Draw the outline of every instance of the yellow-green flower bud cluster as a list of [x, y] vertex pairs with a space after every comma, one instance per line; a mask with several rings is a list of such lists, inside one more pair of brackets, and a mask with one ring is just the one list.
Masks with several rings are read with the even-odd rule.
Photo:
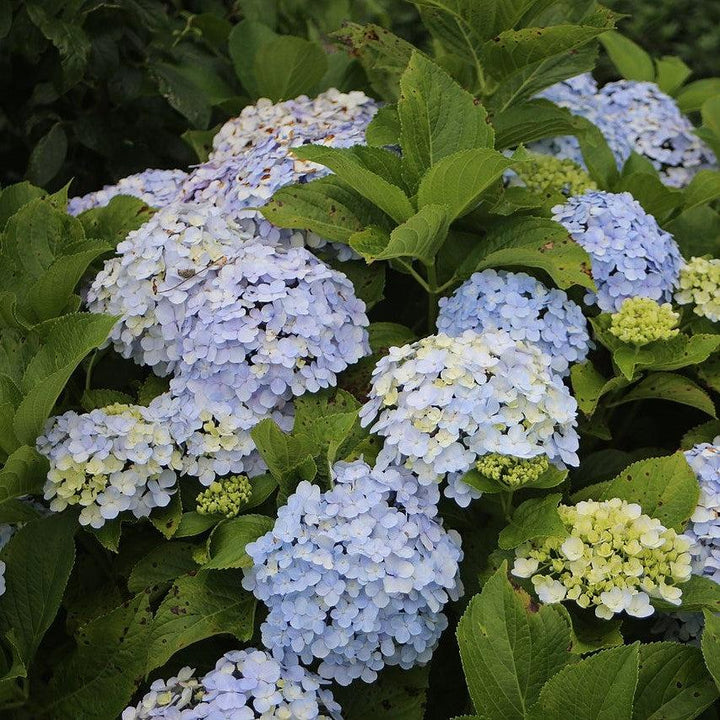
[[679, 304], [695, 303], [694, 312], [715, 322], [720, 320], [720, 259], [715, 258], [709, 259], [701, 257], [694, 257], [681, 268], [675, 299]]
[[251, 483], [245, 475], [234, 475], [219, 481], [214, 481], [208, 489], [198, 495], [196, 501], [198, 512], [202, 514], [218, 514], [230, 518], [235, 517], [248, 502], [252, 494]]
[[610, 332], [622, 341], [636, 345], [644, 345], [654, 341], [670, 339], [678, 334], [677, 324], [680, 316], [672, 310], [672, 306], [668, 303], [661, 304], [652, 299], [643, 297], [633, 297], [625, 300], [619, 311], [611, 315]]
[[477, 470], [484, 476], [507, 485], [512, 490], [529, 484], [537, 480], [549, 467], [548, 456], [542, 455], [527, 459], [492, 453], [479, 458], [476, 464]]
[[640, 506], [616, 498], [606, 501], [583, 501], [574, 506], [559, 505], [558, 511], [568, 533], [562, 537], [538, 538], [518, 547], [512, 574], [519, 577], [531, 577], [537, 595], [543, 603], [556, 603], [567, 599], [575, 602], [582, 608], [595, 607], [595, 615], [606, 620], [623, 611], [632, 616], [642, 618], [653, 614], [650, 597], [661, 598], [674, 605], [680, 605], [682, 592], [678, 584], [687, 581], [691, 574], [691, 539], [663, 526], [660, 521], [643, 514]]
[[570, 159], [562, 159], [547, 155], [532, 153], [527, 161], [518, 165], [517, 171], [520, 178], [526, 187], [533, 192], [540, 194], [550, 191], [559, 192], [567, 197], [580, 195], [589, 190], [597, 190], [597, 185], [581, 167]]

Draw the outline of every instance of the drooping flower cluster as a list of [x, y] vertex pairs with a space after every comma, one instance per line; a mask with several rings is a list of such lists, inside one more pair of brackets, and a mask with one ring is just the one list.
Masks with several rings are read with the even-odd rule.
[[280, 510], [273, 530], [245, 547], [255, 565], [247, 571], [244, 585], [269, 607], [269, 613], [261, 628], [263, 643], [280, 660], [297, 656], [304, 665], [319, 660], [318, 675], [346, 685], [358, 678], [371, 683], [386, 664], [407, 668], [428, 662], [443, 630], [448, 626], [442, 607], [461, 593], [458, 564], [462, 557], [458, 535], [445, 531], [435, 518], [438, 487], [420, 487], [412, 474], [402, 468], [372, 469], [362, 461], [350, 463], [337, 462], [333, 467], [334, 487], [328, 491], [303, 481]]
[[699, 444], [683, 454], [696, 475], [700, 488], [700, 492], [698, 504], [691, 518], [686, 533], [694, 542], [692, 549], [693, 557], [693, 571], [697, 574], [706, 575], [720, 584], [720, 435], [710, 443]]
[[584, 361], [591, 345], [585, 318], [580, 307], [569, 299], [566, 293], [557, 289], [548, 289], [544, 284], [527, 274], [488, 269], [474, 274], [449, 297], [440, 299], [437, 326], [439, 331], [451, 336], [457, 336], [468, 330], [481, 332], [504, 330], [515, 340], [522, 340], [534, 343], [550, 357], [553, 370], [567, 375], [571, 363]]
[[379, 468], [396, 462], [412, 469], [424, 484], [437, 482], [448, 473], [465, 472], [482, 456], [492, 452], [526, 458], [544, 454], [555, 464], [577, 465], [578, 438], [575, 427], [577, 404], [551, 366], [551, 359], [534, 344], [514, 340], [504, 331], [480, 333], [467, 331], [457, 337], [440, 334], [391, 350], [376, 366], [368, 402], [360, 411], [362, 424], [368, 426], [384, 438], [384, 446], [378, 457]]
[[38, 450], [49, 459], [51, 467], [45, 483], [44, 498], [50, 501], [50, 509], [57, 512], [73, 505], [81, 506], [80, 523], [98, 528], [107, 520], [116, 518], [120, 512], [129, 511], [138, 518], [147, 516], [153, 508], [166, 506], [175, 490], [180, 457], [167, 426], [162, 422], [157, 422], [147, 408], [117, 404], [83, 414], [70, 411], [48, 421], [44, 434], [37, 441]]
[[250, 480], [244, 475], [234, 475], [219, 481], [215, 481], [203, 492], [198, 495], [196, 499], [197, 512], [201, 514], [221, 514], [228, 518], [236, 517], [242, 508], [249, 500], [252, 494], [252, 488]]
[[664, 302], [670, 301], [680, 272], [682, 257], [673, 236], [661, 229], [654, 217], [646, 213], [640, 204], [628, 193], [615, 194], [602, 191], [590, 191], [580, 196], [571, 198], [563, 205], [553, 207], [554, 219], [566, 228], [574, 240], [589, 253], [592, 263], [592, 275], [597, 287], [597, 293], [589, 292], [584, 299], [589, 304], [596, 304], [605, 312], [618, 312], [626, 298], [638, 296]]
[[643, 618], [654, 613], [649, 598], [659, 598], [676, 605], [681, 603], [682, 590], [679, 586], [691, 577], [691, 539], [663, 526], [660, 521], [643, 514], [639, 505], [614, 498], [603, 502], [583, 501], [574, 506], [559, 505], [558, 512], [567, 530], [567, 535], [535, 539], [518, 547], [512, 573], [519, 577], [530, 577], [540, 600], [545, 603], [556, 603], [567, 599], [575, 602], [582, 608], [594, 607], [596, 616], [607, 620], [624, 611], [631, 616]]
[[[620, 168], [633, 151], [647, 158], [660, 173], [665, 184], [676, 187], [685, 187], [700, 169], [714, 167], [717, 162], [712, 150], [695, 134], [692, 123], [682, 114], [674, 100], [659, 89], [655, 83], [624, 80], [607, 84], [599, 91], [594, 80], [588, 75], [583, 75], [547, 88], [541, 96], [594, 123], [605, 137]], [[531, 149], [584, 164], [576, 137], [564, 136], [531, 144]]]
[[670, 303], [660, 304], [650, 298], [637, 297], [626, 299], [618, 312], [611, 314], [610, 332], [624, 342], [641, 345], [660, 340], [667, 340], [677, 335], [679, 331], [676, 326], [679, 320], [679, 315], [674, 312]]
[[704, 617], [702, 612], [677, 611], [672, 613], [663, 613], [658, 616], [651, 629], [652, 634], [661, 635], [663, 640], [670, 642], [678, 642], [698, 646], [700, 645], [702, 633], [704, 628]]
[[320, 680], [297, 664], [282, 665], [262, 650], [252, 649], [228, 652], [217, 663], [214, 669], [198, 680], [191, 668], [184, 668], [174, 677], [167, 681], [157, 680], [151, 685], [151, 689], [135, 707], [128, 707], [123, 711], [121, 720], [246, 720], [274, 718], [288, 720], [342, 720], [339, 705], [334, 701], [331, 691], [323, 687]]
[[720, 321], [720, 259], [714, 258], [694, 257], [681, 268], [675, 300], [680, 304], [694, 303], [694, 313], [715, 322]]
[[154, 208], [161, 208], [179, 199], [181, 194], [182, 186], [188, 177], [187, 173], [181, 170], [162, 170], [151, 169], [123, 178], [114, 185], [108, 185], [97, 191], [81, 196], [71, 198], [68, 203], [68, 213], [75, 216], [91, 208], [107, 206], [111, 199], [119, 195], [129, 195], [140, 199]]
[[560, 193], [568, 197], [581, 194], [589, 190], [597, 189], [597, 185], [580, 165], [570, 159], [537, 153], [532, 153], [529, 158], [516, 166], [517, 177], [511, 178], [511, 185], [521, 184], [537, 194], [554, 193]]

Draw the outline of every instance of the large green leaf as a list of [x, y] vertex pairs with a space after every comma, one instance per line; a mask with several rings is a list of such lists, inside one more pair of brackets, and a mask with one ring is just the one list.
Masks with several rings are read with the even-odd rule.
[[401, 144], [403, 151], [403, 162], [409, 184], [414, 188], [426, 171], [442, 159], [460, 151], [477, 148], [489, 148], [493, 147], [494, 133], [488, 122], [485, 109], [475, 101], [472, 95], [460, 87], [446, 72], [419, 53], [415, 51], [400, 82], [401, 93], [398, 108], [401, 127]]
[[562, 496], [558, 494], [553, 494], [538, 498], [533, 498], [525, 501], [516, 509], [509, 523], [501, 532], [497, 543], [501, 549], [512, 549], [532, 539], [551, 536], [565, 536], [567, 531], [561, 519], [557, 508]]
[[172, 542], [160, 544], [139, 560], [132, 570], [128, 580], [128, 588], [131, 592], [136, 593], [156, 585], [172, 581], [198, 568], [193, 556], [197, 546], [188, 542]]
[[5, 504], [17, 498], [30, 494], [39, 494], [42, 488], [48, 468], [48, 461], [36, 451], [34, 447], [25, 445], [16, 449], [8, 458], [0, 473], [0, 513]]
[[180, 578], [172, 587], [156, 612], [149, 638], [146, 671], [149, 672], [162, 665], [176, 652], [193, 643], [218, 634], [228, 634], [243, 642], [249, 640], [253, 631], [255, 598], [241, 587], [242, 572], [233, 570], [221, 571], [209, 570]]
[[3, 553], [3, 558], [6, 564], [5, 579], [7, 590], [0, 598], [0, 635], [4, 636], [12, 629], [15, 645], [25, 665], [29, 665], [44, 635], [56, 617], [68, 579], [74, 563], [75, 551], [73, 536], [77, 526], [77, 520], [73, 512], [60, 515], [54, 514], [46, 518], [35, 520], [22, 527], [11, 539]]
[[486, 583], [481, 593], [472, 599], [457, 628], [457, 637], [464, 671], [470, 695], [476, 710], [482, 717], [520, 720], [526, 718], [528, 710], [537, 699], [544, 684], [574, 658], [571, 653], [571, 627], [567, 612], [560, 605], [548, 605], [531, 609], [529, 595], [513, 588], [507, 578], [507, 569], [505, 563]]
[[247, 568], [252, 566], [253, 562], [244, 549], [247, 544], [256, 540], [262, 535], [272, 529], [274, 520], [264, 515], [256, 515], [250, 514], [226, 520], [215, 527], [208, 541], [209, 560], [203, 567], [207, 569]]
[[119, 242], [125, 239], [130, 232], [137, 229], [151, 218], [155, 211], [139, 198], [124, 195], [120, 195], [112, 198], [108, 204], [102, 207], [92, 208], [80, 214], [78, 218], [84, 228], [86, 237], [99, 239], [105, 244], [115, 248]]
[[704, 664], [702, 654], [698, 648], [669, 642], [660, 642], [640, 646], [639, 678], [634, 701], [633, 720], [659, 720], [670, 718], [674, 720], [691, 720], [696, 717], [718, 697], [718, 691]]
[[615, 31], [610, 31], [603, 34], [599, 38], [609, 57], [622, 77], [628, 80], [653, 82], [655, 78], [655, 67], [652, 59], [649, 54], [638, 45], [627, 37]]
[[147, 648], [151, 626], [151, 613], [148, 596], [142, 593], [108, 614], [93, 620], [79, 630], [76, 635], [77, 648], [70, 656], [57, 664], [57, 671], [50, 682], [37, 710], [38, 717], [56, 720], [106, 720], [117, 717], [128, 704], [144, 673]]
[[639, 665], [639, 649], [637, 644], [604, 650], [575, 664], [564, 668], [548, 681], [542, 690], [539, 701], [530, 714], [531, 720], [606, 720], [632, 720], [633, 698], [638, 681]]
[[256, 75], [255, 59], [261, 46], [268, 44], [279, 36], [264, 23], [249, 19], [245, 19], [233, 27], [228, 38], [228, 49], [236, 73], [247, 93], [253, 98], [259, 98], [262, 94]]
[[720, 688], [720, 616], [716, 613], [704, 611], [704, 627], [701, 644], [703, 654], [706, 666], [713, 678], [717, 688]]

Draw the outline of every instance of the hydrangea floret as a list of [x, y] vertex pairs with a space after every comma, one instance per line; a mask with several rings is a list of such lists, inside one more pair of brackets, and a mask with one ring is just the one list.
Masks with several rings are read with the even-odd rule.
[[694, 313], [715, 322], [720, 321], [720, 259], [714, 258], [694, 257], [681, 268], [678, 285], [678, 289], [675, 295], [675, 301], [680, 304], [694, 304]]
[[[579, 164], [568, 158], [563, 158], [537, 153], [531, 153], [527, 159], [517, 165], [517, 178], [523, 186], [538, 194], [557, 192], [568, 197], [581, 194], [589, 190], [597, 190], [597, 185]], [[514, 178], [510, 184], [518, 184]]]
[[618, 312], [625, 300], [632, 297], [646, 297], [661, 302], [670, 302], [683, 261], [677, 244], [671, 235], [660, 228], [654, 217], [646, 213], [640, 204], [627, 192], [616, 194], [600, 191], [590, 191], [580, 196], [570, 198], [566, 204], [553, 207], [554, 219], [566, 228], [574, 240], [590, 254], [592, 275], [597, 287], [597, 292], [588, 292], [585, 297], [586, 304], [597, 304], [604, 312]]
[[219, 514], [231, 519], [238, 515], [243, 506], [247, 504], [252, 494], [252, 487], [249, 479], [244, 475], [233, 475], [219, 481], [215, 481], [204, 491], [199, 494], [196, 499], [197, 512], [201, 514]]
[[526, 458], [544, 454], [556, 465], [577, 465], [578, 436], [576, 430], [577, 403], [552, 367], [552, 360], [534, 344], [515, 340], [506, 331], [479, 333], [469, 330], [456, 337], [440, 334], [391, 350], [376, 365], [368, 401], [360, 411], [361, 423], [384, 438], [384, 446], [378, 457], [379, 468], [401, 463], [416, 473], [423, 484], [439, 482], [447, 473], [468, 471], [480, 457], [492, 452]]
[[594, 607], [596, 617], [608, 619], [624, 611], [629, 615], [642, 618], [653, 614], [650, 598], [660, 598], [674, 605], [681, 604], [682, 590], [679, 586], [691, 577], [691, 539], [663, 526], [660, 521], [643, 514], [639, 505], [614, 498], [606, 501], [582, 501], [573, 506], [559, 505], [558, 512], [567, 530], [567, 535], [535, 539], [518, 547], [512, 572], [516, 577], [530, 578], [540, 600], [545, 603], [555, 603], [570, 599], [583, 608]]
[[124, 511], [131, 511], [137, 518], [147, 516], [153, 508], [166, 506], [175, 491], [180, 454], [165, 423], [156, 421], [145, 407], [117, 404], [83, 414], [70, 411], [48, 421], [45, 432], [37, 441], [37, 450], [51, 462], [44, 489], [44, 499], [50, 501], [50, 510], [57, 512], [75, 504], [82, 508], [79, 518], [81, 524], [98, 528]]
[[667, 340], [677, 335], [679, 331], [676, 326], [679, 320], [679, 314], [674, 312], [670, 303], [660, 304], [650, 298], [637, 297], [625, 299], [619, 311], [611, 315], [610, 332], [624, 342], [640, 346], [659, 340]]
[[216, 667], [201, 678], [194, 677], [194, 669], [186, 667], [168, 681], [156, 680], [149, 691], [135, 707], [128, 707], [122, 712], [121, 720], [213, 720], [246, 720], [275, 718], [279, 720], [342, 720], [340, 706], [335, 702], [331, 691], [325, 688], [319, 678], [297, 664], [281, 664], [263, 650], [249, 649], [228, 652], [217, 662]]
[[183, 184], [188, 177], [187, 173], [181, 170], [164, 170], [150, 169], [124, 178], [114, 185], [108, 185], [97, 191], [81, 196], [71, 198], [68, 203], [68, 214], [75, 216], [91, 208], [104, 207], [109, 203], [111, 199], [119, 195], [129, 195], [140, 199], [154, 208], [161, 208], [181, 198]]
[[696, 475], [700, 489], [698, 504], [691, 518], [686, 533], [694, 542], [692, 550], [693, 556], [693, 571], [698, 574], [707, 576], [720, 584], [720, 435], [710, 443], [703, 443], [696, 445], [683, 454]]
[[268, 606], [269, 613], [261, 628], [263, 644], [281, 661], [296, 656], [305, 666], [319, 661], [317, 674], [345, 686], [358, 678], [372, 683], [385, 665], [398, 665], [405, 669], [428, 662], [448, 621], [442, 609], [448, 600], [457, 599], [462, 592], [458, 563], [463, 558], [458, 534], [445, 531], [436, 519], [437, 486], [421, 487], [413, 474], [403, 468], [372, 469], [361, 460], [350, 463], [338, 462], [333, 467], [333, 488], [323, 493], [318, 486], [303, 481], [281, 509], [273, 530], [245, 547], [254, 564], [247, 572], [243, 585]]
[[538, 280], [528, 274], [489, 269], [474, 274], [449, 297], [440, 299], [437, 326], [441, 333], [456, 336], [468, 330], [479, 332], [505, 330], [515, 340], [523, 340], [534, 343], [550, 357], [553, 370], [567, 375], [571, 363], [584, 361], [591, 346], [586, 320], [580, 307], [561, 290], [548, 288]]

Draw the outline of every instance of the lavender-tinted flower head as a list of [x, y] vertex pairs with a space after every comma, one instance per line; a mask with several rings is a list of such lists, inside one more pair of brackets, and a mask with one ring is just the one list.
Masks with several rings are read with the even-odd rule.
[[692, 123], [682, 114], [674, 100], [662, 92], [655, 83], [622, 80], [607, 84], [598, 92], [603, 112], [610, 122], [622, 128], [632, 150], [648, 158], [661, 175], [666, 184], [676, 187], [685, 187], [700, 169], [715, 167], [717, 163], [714, 153], [695, 133]]
[[334, 700], [331, 691], [323, 687], [323, 682], [296, 663], [281, 664], [262, 650], [249, 649], [229, 652], [219, 659], [214, 669], [199, 679], [194, 676], [194, 669], [184, 668], [169, 681], [158, 680], [153, 683], [150, 690], [135, 707], [128, 707], [123, 711], [121, 720], [268, 720], [272, 718], [291, 720], [342, 720], [340, 707]]
[[695, 574], [706, 575], [720, 584], [720, 435], [710, 443], [702, 443], [685, 452], [685, 457], [696, 475], [700, 488], [699, 502], [691, 518], [686, 533], [695, 542], [692, 549], [693, 557], [693, 570]]
[[376, 366], [368, 402], [360, 411], [361, 422], [384, 438], [384, 446], [378, 457], [378, 467], [384, 467], [392, 463], [403, 464], [417, 473], [422, 483], [435, 483], [449, 473], [467, 472], [482, 455], [493, 452], [527, 459], [544, 453], [556, 465], [577, 465], [578, 436], [575, 428], [577, 404], [551, 366], [552, 360], [534, 344], [513, 340], [507, 332], [486, 332], [480, 335], [471, 330], [457, 337], [440, 334], [391, 350]]
[[100, 190], [81, 196], [71, 198], [68, 203], [68, 213], [75, 216], [89, 209], [106, 206], [113, 197], [120, 195], [129, 195], [140, 199], [152, 207], [161, 208], [179, 199], [182, 186], [188, 176], [186, 172], [179, 170], [163, 170], [150, 169], [124, 178], [114, 185], [107, 185]]
[[554, 219], [565, 227], [575, 241], [587, 251], [592, 260], [592, 275], [597, 287], [597, 293], [589, 292], [585, 297], [585, 303], [598, 305], [604, 312], [617, 312], [628, 297], [646, 297], [661, 302], [671, 301], [673, 290], [677, 283], [682, 263], [680, 251], [672, 235], [661, 229], [654, 217], [646, 213], [640, 204], [628, 193], [614, 194], [602, 191], [590, 191], [580, 196], [570, 198], [566, 203], [553, 208]]
[[303, 248], [284, 250], [253, 244], [247, 244], [237, 250], [236, 256], [208, 279], [183, 307], [185, 317], [181, 329], [180, 354], [172, 389], [179, 395], [189, 391], [195, 395], [205, 395], [213, 401], [241, 402], [260, 415], [294, 396], [335, 385], [337, 374], [369, 352], [365, 304], [355, 296], [353, 284], [342, 274], [328, 267]]
[[255, 564], [248, 570], [243, 584], [268, 606], [269, 613], [261, 628], [263, 642], [279, 660], [297, 657], [304, 665], [319, 661], [318, 675], [346, 685], [358, 678], [371, 683], [386, 664], [406, 668], [427, 663], [448, 621], [443, 612], [444, 603], [461, 595], [458, 564], [462, 557], [458, 534], [445, 531], [435, 519], [438, 487], [420, 487], [414, 475], [402, 468], [372, 469], [362, 461], [334, 464], [334, 487], [323, 494], [318, 486], [303, 481], [280, 510], [273, 530], [245, 547]]
[[110, 336], [115, 348], [122, 356], [152, 367], [158, 375], [171, 371], [180, 357], [179, 343], [182, 339], [182, 329], [188, 303], [225, 263], [236, 257], [245, 242], [252, 237], [222, 215], [219, 209], [211, 205], [172, 204], [162, 209], [140, 228], [132, 232], [117, 247], [118, 255], [107, 262], [92, 284], [87, 297], [88, 308], [93, 312], [121, 315]]
[[552, 369], [564, 375], [568, 373], [570, 364], [584, 360], [590, 348], [590, 340], [585, 319], [580, 307], [569, 299], [566, 293], [557, 289], [549, 289], [541, 282], [526, 274], [488, 269], [474, 274], [449, 297], [441, 299], [437, 326], [439, 331], [451, 336], [458, 336], [468, 329], [477, 332], [504, 330], [515, 340], [523, 340], [534, 343], [551, 357]]
[[113, 405], [82, 414], [70, 411], [48, 421], [44, 434], [37, 441], [37, 448], [51, 463], [45, 486], [45, 499], [50, 501], [50, 510], [58, 512], [71, 505], [81, 506], [80, 523], [98, 528], [124, 511], [130, 511], [137, 517], [146, 517], [153, 508], [166, 506], [175, 490], [180, 457], [166, 424], [156, 421], [144, 406]]

